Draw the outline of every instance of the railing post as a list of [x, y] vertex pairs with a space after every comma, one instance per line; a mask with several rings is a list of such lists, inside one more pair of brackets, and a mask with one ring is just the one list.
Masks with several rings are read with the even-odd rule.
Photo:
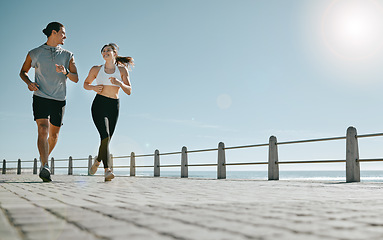
[[181, 178], [188, 178], [188, 162], [187, 151], [187, 147], [185, 146], [184, 145], [182, 149], [181, 162]]
[[218, 156], [217, 173], [217, 179], [226, 179], [226, 173], [225, 156], [225, 147], [223, 142], [220, 142], [218, 146]]
[[346, 142], [346, 182], [360, 182], [360, 174], [359, 157], [358, 146], [357, 133], [356, 128], [351, 126], [347, 129]]
[[51, 161], [51, 166], [50, 170], [52, 175], [54, 175], [54, 171], [55, 173], [54, 169], [55, 171], [54, 159], [52, 156]]
[[3, 159], [2, 172], [2, 174], [6, 174], [6, 161], [7, 160]]
[[89, 172], [92, 165], [92, 157], [90, 154], [88, 157], [88, 176], [91, 174]]
[[17, 174], [20, 175], [21, 173], [21, 159], [18, 159], [17, 170]]
[[268, 175], [268, 180], [279, 180], [279, 171], [278, 158], [278, 154], [277, 139], [275, 136], [271, 136], [269, 139], [269, 148]]
[[113, 172], [113, 154], [110, 154], [108, 165], [108, 166]]
[[68, 168], [68, 175], [73, 175], [73, 161], [71, 156], [69, 157]]
[[38, 159], [34, 158], [33, 169], [33, 174], [37, 174], [37, 160]]
[[154, 177], [160, 177], [160, 161], [159, 150], [157, 150], [159, 149], [155, 150], [154, 157]]
[[130, 176], [135, 176], [136, 174], [135, 158], [135, 153], [133, 152], [131, 152], [130, 163]]

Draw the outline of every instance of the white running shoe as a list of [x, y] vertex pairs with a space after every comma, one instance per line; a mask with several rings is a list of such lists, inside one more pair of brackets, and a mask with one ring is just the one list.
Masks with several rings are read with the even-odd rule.
[[115, 176], [113, 172], [111, 171], [113, 170], [108, 169], [105, 173], [105, 181], [111, 181]]
[[94, 160], [94, 162], [90, 169], [89, 168], [89, 173], [90, 175], [94, 175], [97, 171], [98, 168], [100, 164], [99, 160], [98, 162], [96, 157]]

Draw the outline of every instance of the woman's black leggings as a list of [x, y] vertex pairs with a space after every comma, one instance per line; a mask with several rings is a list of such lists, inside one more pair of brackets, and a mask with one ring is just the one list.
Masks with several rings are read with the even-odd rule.
[[100, 145], [97, 159], [100, 163], [103, 160], [104, 168], [108, 168], [108, 164], [110, 156], [109, 151], [109, 143], [111, 139], [114, 132], [118, 117], [119, 113], [119, 99], [115, 99], [107, 97], [97, 94], [94, 100], [91, 108], [92, 116], [95, 125], [100, 135], [101, 141]]

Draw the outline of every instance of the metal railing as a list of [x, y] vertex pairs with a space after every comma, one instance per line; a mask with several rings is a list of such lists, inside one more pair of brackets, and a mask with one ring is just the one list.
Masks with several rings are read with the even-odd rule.
[[[359, 135], [354, 127], [348, 127], [346, 136], [325, 138], [303, 140], [299, 140], [283, 142], [277, 142], [277, 138], [274, 136], [269, 137], [269, 143], [229, 147], [225, 147], [223, 142], [218, 143], [218, 148], [194, 150], [188, 151], [185, 145], [181, 151], [160, 153], [158, 149], [152, 154], [135, 155], [133, 151], [131, 155], [111, 157], [111, 165], [113, 169], [120, 168], [130, 168], [130, 176], [136, 176], [136, 168], [153, 168], [154, 172], [154, 177], [159, 177], [161, 168], [181, 167], [181, 178], [188, 178], [188, 167], [196, 167], [217, 166], [217, 179], [226, 179], [226, 166], [261, 165], [268, 165], [268, 180], [279, 180], [279, 164], [299, 164], [322, 163], [337, 163], [346, 162], [346, 182], [360, 182], [360, 162], [378, 162], [383, 161], [383, 158], [363, 159], [359, 159], [358, 139], [383, 136], [383, 133], [378, 133]], [[346, 140], [346, 159], [320, 160], [294, 161], [278, 161], [278, 146], [283, 145], [331, 141], [337, 141], [340, 140]], [[269, 152], [268, 161], [262, 162], [252, 162], [226, 163], [225, 151], [232, 150], [250, 148], [257, 148], [260, 147], [268, 147]], [[51, 158], [51, 171], [54, 175], [54, 168], [68, 168], [68, 175], [73, 175], [73, 168], [87, 168], [89, 170], [92, 164], [92, 155], [87, 158], [81, 158], [57, 159]], [[209, 164], [188, 164], [188, 154], [207, 152], [212, 152], [217, 150], [218, 154], [217, 163]], [[167, 156], [169, 155], [181, 155], [181, 159], [180, 164], [176, 164], [160, 165], [160, 156]], [[136, 158], [142, 158], [145, 157], [154, 157], [153, 165], [136, 165]], [[4, 158], [3, 163], [2, 174], [6, 173], [6, 167], [7, 163], [17, 163], [17, 174], [21, 174], [21, 160], [13, 161], [6, 161]], [[113, 166], [113, 159], [123, 159], [130, 158], [130, 165], [126, 166]], [[84, 161], [88, 159], [88, 167], [83, 167], [73, 166], [73, 161]], [[23, 161], [23, 163], [33, 162], [33, 174], [37, 174], [37, 158], [32, 161]], [[68, 167], [55, 167], [55, 162], [68, 161]]]

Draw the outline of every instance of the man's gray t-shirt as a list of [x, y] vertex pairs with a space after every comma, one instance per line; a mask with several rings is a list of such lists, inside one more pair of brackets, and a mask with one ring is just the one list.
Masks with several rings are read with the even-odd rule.
[[44, 44], [30, 51], [29, 54], [32, 60], [31, 66], [35, 69], [35, 81], [39, 86], [39, 90], [34, 92], [34, 95], [41, 97], [60, 101], [64, 101], [66, 98], [66, 83], [67, 77], [62, 73], [57, 73], [55, 64], [59, 65], [63, 65], [68, 70], [70, 61], [74, 54], [64, 49], [59, 46], [53, 47]]

